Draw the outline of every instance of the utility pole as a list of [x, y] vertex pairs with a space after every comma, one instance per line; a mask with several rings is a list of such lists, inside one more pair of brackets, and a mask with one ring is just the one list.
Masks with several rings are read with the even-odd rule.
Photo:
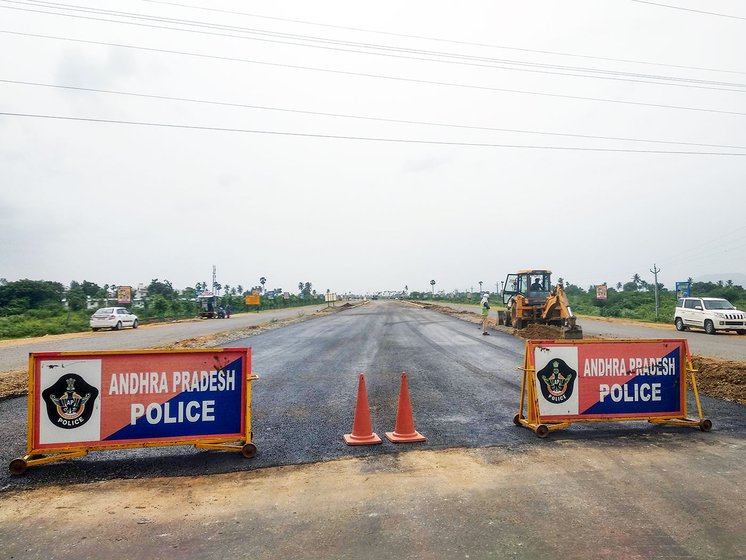
[[656, 320], [660, 319], [659, 318], [659, 305], [658, 284], [658, 280], [657, 276], [660, 270], [654, 263], [654, 267], [649, 271], [654, 274], [655, 290], [655, 310]]

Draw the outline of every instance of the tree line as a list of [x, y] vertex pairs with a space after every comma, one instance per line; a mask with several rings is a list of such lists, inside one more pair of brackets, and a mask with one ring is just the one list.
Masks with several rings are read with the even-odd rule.
[[[591, 285], [587, 290], [565, 282], [565, 290], [573, 310], [579, 314], [624, 318], [649, 321], [672, 322], [677, 298], [676, 290], [671, 290], [660, 284], [658, 285], [659, 301], [659, 312], [657, 320], [655, 314], [655, 284], [642, 281], [639, 275], [635, 274], [628, 283], [618, 283], [613, 287], [607, 286], [607, 300], [596, 299], [596, 285]], [[741, 310], [746, 309], [746, 289], [730, 281], [706, 282], [695, 282], [690, 277], [690, 295], [696, 297], [717, 297], [726, 299]]]
[[[117, 284], [112, 283], [101, 286], [91, 281], [71, 281], [68, 287], [59, 282], [27, 279], [12, 281], [0, 278], [0, 339], [84, 331], [88, 329], [88, 321], [94, 307], [120, 306], [116, 301]], [[181, 290], [175, 288], [170, 281], [155, 278], [149, 283], [145, 291], [146, 296], [135, 300], [138, 305], [122, 305], [133, 309], [142, 323], [151, 320], [161, 320], [193, 317], [197, 315], [198, 308], [196, 295], [207, 288], [207, 282], [198, 282], [192, 287], [187, 287]], [[286, 296], [276, 291], [266, 291], [261, 277], [259, 285], [246, 289], [241, 285], [234, 286], [215, 284], [212, 291], [219, 293], [218, 305], [231, 308], [232, 312], [255, 311], [305, 305], [322, 301], [324, 297], [317, 294], [310, 282], [299, 282], [299, 293]], [[263, 294], [260, 306], [245, 304], [245, 296], [252, 293]]]

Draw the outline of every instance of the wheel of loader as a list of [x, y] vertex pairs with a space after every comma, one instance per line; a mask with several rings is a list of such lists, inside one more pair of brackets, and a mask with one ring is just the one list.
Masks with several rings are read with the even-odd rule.
[[516, 426], [520, 426], [522, 425], [520, 421], [521, 417], [518, 413], [514, 415], [513, 420], [513, 421]]
[[514, 326], [516, 329], [520, 329], [524, 328], [525, 324], [523, 319], [516, 319], [514, 322]]
[[537, 437], [544, 439], [545, 438], [549, 435], [549, 429], [547, 425], [542, 424], [537, 427], [535, 434], [536, 433]]
[[704, 432], [709, 432], [712, 428], [712, 421], [708, 419], [703, 419], [700, 423], [700, 430]]

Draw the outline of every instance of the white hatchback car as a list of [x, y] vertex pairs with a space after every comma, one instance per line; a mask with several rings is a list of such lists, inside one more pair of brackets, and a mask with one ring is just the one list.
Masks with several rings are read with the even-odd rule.
[[102, 328], [110, 328], [114, 330], [120, 330], [126, 326], [130, 326], [135, 329], [139, 326], [138, 317], [123, 307], [108, 307], [99, 309], [90, 317], [90, 326], [92, 330], [96, 331]]
[[719, 331], [735, 331], [740, 335], [746, 335], [746, 313], [737, 309], [727, 300], [722, 298], [702, 297], [687, 297], [677, 299], [674, 321], [677, 330], [682, 331], [690, 327], [703, 328], [707, 334], [715, 334]]

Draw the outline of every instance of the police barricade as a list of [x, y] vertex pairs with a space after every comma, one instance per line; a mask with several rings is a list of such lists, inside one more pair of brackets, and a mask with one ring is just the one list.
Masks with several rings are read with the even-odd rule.
[[258, 377], [251, 374], [251, 348], [214, 349], [31, 353], [29, 359], [28, 424], [28, 446], [26, 455], [10, 462], [10, 472], [21, 475], [28, 467], [83, 456], [90, 451], [191, 444], [203, 449], [240, 451], [247, 458], [253, 457], [257, 450], [251, 439], [251, 382]]
[[[645, 420], [651, 423], [698, 427], [703, 431], [710, 431], [713, 422], [703, 417], [695, 376], [686, 339], [668, 339], [664, 340], [567, 340], [549, 341], [531, 340], [526, 342], [519, 412], [514, 417], [514, 424], [532, 429], [540, 439], [546, 437], [550, 431], [567, 427], [576, 422], [597, 422]], [[691, 381], [699, 419], [688, 418], [687, 413], [687, 380]]]

